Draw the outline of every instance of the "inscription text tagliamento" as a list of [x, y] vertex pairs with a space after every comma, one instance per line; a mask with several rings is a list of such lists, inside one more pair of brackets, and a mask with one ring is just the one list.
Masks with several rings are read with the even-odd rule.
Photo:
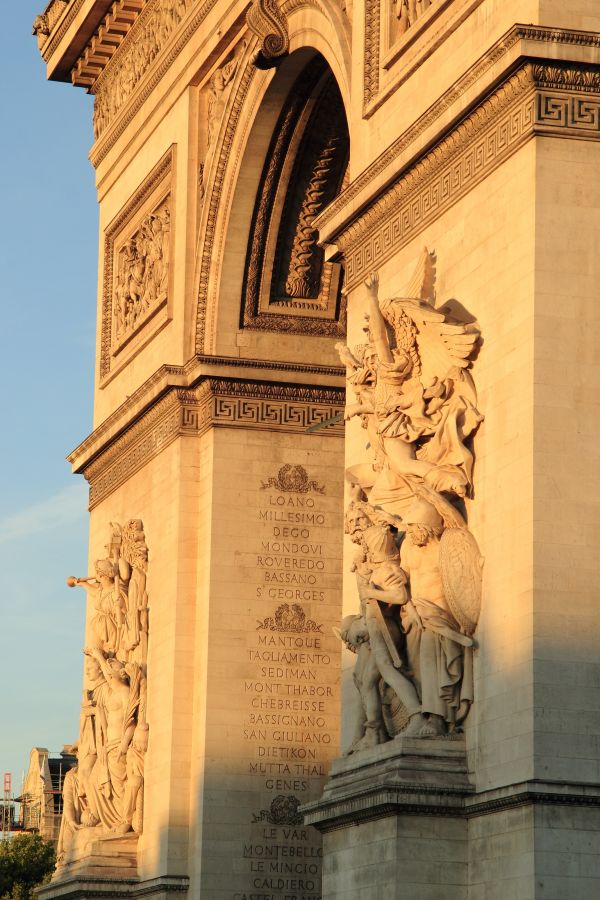
[[244, 844], [243, 856], [247, 863], [248, 890], [234, 893], [231, 900], [319, 900], [321, 887], [321, 838], [315, 830], [304, 827], [299, 807], [320, 793], [334, 752], [333, 737], [337, 712], [335, 689], [337, 644], [328, 620], [333, 603], [332, 564], [327, 543], [332, 523], [327, 508], [324, 486], [310, 479], [302, 466], [284, 466], [277, 475], [262, 483], [261, 502], [256, 512], [255, 609], [259, 612], [254, 630], [247, 636], [245, 692], [246, 708], [242, 736], [248, 748], [248, 773], [260, 791], [261, 803], [252, 816], [249, 841]]

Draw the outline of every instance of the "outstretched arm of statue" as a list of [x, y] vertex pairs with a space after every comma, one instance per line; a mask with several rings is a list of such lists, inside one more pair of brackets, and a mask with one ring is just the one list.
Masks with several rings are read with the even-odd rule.
[[379, 280], [378, 273], [374, 272], [366, 279], [365, 284], [367, 290], [369, 322], [370, 335], [374, 343], [377, 354], [380, 361], [389, 364], [394, 363], [394, 358], [391, 350], [389, 344], [386, 322], [382, 314], [378, 300]]
[[346, 421], [358, 415], [371, 414], [375, 411], [370, 404], [360, 403], [355, 404], [347, 404], [344, 411], [344, 420]]
[[106, 658], [103, 652], [97, 647], [90, 648], [84, 648], [83, 653], [87, 656], [94, 658], [98, 663], [106, 681], [110, 683], [113, 676], [112, 672], [106, 661]]
[[93, 592], [98, 591], [100, 584], [95, 576], [88, 576], [84, 578], [78, 578], [70, 575], [66, 580], [66, 582], [69, 587], [73, 587], [77, 586]]

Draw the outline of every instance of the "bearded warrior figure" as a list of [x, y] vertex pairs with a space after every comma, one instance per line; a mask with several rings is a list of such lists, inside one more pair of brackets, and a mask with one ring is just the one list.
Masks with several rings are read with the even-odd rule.
[[[463, 515], [464, 500], [472, 495], [473, 456], [470, 441], [483, 417], [478, 410], [475, 386], [469, 370], [481, 335], [475, 322], [459, 320], [433, 304], [434, 257], [425, 249], [403, 296], [379, 301], [379, 276], [374, 272], [366, 282], [368, 310], [365, 327], [367, 342], [353, 349], [337, 345], [347, 371], [348, 387], [357, 400], [346, 407], [345, 419], [360, 417], [369, 441], [362, 461], [346, 470], [352, 500], [346, 516], [346, 530], [361, 549], [354, 563], [360, 610], [338, 635], [351, 647], [359, 643], [357, 725], [352, 752], [394, 736], [398, 729], [384, 714], [376, 690], [391, 689], [404, 712], [402, 735], [434, 738], [459, 734], [473, 699], [472, 654], [481, 598], [481, 556]], [[350, 638], [354, 632], [362, 637], [354, 644]]]

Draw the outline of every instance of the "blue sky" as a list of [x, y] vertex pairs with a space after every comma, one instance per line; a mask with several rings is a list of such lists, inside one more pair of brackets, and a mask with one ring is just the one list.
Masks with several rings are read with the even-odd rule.
[[17, 788], [32, 746], [44, 746], [55, 752], [76, 738], [82, 685], [82, 655], [84, 619], [84, 592], [67, 589], [66, 576], [87, 572], [87, 486], [81, 476], [73, 476], [65, 457], [91, 430], [95, 328], [97, 250], [97, 209], [93, 170], [86, 156], [92, 143], [92, 98], [71, 85], [45, 82], [45, 68], [30, 30], [35, 15], [43, 10], [45, 0], [20, 0], [5, 4], [0, 42], [0, 109], [3, 133], [0, 142], [3, 214], [0, 220], [1, 321], [0, 332], [0, 661], [2, 676], [0, 699], [0, 772], [11, 771]]

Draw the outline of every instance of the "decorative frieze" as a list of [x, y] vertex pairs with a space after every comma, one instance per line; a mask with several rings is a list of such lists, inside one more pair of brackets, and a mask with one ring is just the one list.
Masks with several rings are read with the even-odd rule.
[[381, 264], [418, 235], [423, 229], [498, 167], [535, 134], [561, 134], [579, 138], [600, 139], [600, 73], [593, 67], [561, 65], [540, 65], [528, 63], [515, 73], [429, 152], [408, 169], [371, 207], [333, 238], [346, 260], [346, 282], [349, 289], [357, 285], [368, 272]]
[[[537, 26], [516, 25], [498, 41], [489, 48], [458, 80], [445, 91], [435, 103], [394, 141], [333, 200], [319, 217], [318, 226], [321, 233], [326, 232], [331, 221], [375, 181], [418, 141], [431, 126], [458, 103], [488, 71], [509, 54], [519, 42], [557, 43], [566, 47], [573, 46], [600, 48], [600, 35], [590, 32], [577, 32], [560, 29], [550, 29]], [[589, 85], [594, 79], [593, 71], [589, 70], [584, 74], [575, 74], [576, 70], [565, 65], [555, 64], [551, 66], [541, 63], [535, 65], [536, 77], [548, 87], [560, 87], [566, 85], [570, 76], [572, 88], [578, 80], [580, 88], [586, 86], [586, 90], [595, 90]], [[377, 4], [368, 4], [369, 11], [372, 15]], [[550, 70], [554, 73], [555, 81], [550, 81]], [[542, 70], [547, 70], [546, 77], [542, 80]], [[371, 66], [371, 60], [367, 59], [364, 66]]]
[[171, 148], [151, 173], [133, 197], [109, 226], [105, 235], [100, 376], [105, 379], [120, 361], [126, 348], [134, 337], [142, 332], [146, 338], [165, 323], [169, 315], [168, 302], [170, 290], [170, 277], [172, 193], [171, 176], [175, 148]]
[[[96, 96], [94, 110], [94, 131], [96, 139], [120, 110], [194, 4], [192, 0], [178, 0], [167, 4], [156, 1], [147, 4], [140, 16], [136, 19], [118, 51], [110, 56], [111, 65], [93, 80], [93, 91]], [[77, 77], [86, 79], [88, 63], [93, 60], [95, 47], [93, 40], [81, 61], [81, 72]], [[132, 0], [120, 0], [126, 7]], [[144, 0], [133, 0], [138, 3], [144, 6]]]
[[[312, 426], [325, 422], [343, 410], [344, 389], [274, 384], [224, 379], [206, 378], [195, 389], [173, 389], [153, 406], [84, 468], [83, 473], [90, 485], [90, 508], [94, 507], [182, 434], [199, 436], [212, 427], [239, 427], [263, 430], [303, 433]], [[341, 436], [344, 432], [341, 421], [319, 431], [321, 435]]]

